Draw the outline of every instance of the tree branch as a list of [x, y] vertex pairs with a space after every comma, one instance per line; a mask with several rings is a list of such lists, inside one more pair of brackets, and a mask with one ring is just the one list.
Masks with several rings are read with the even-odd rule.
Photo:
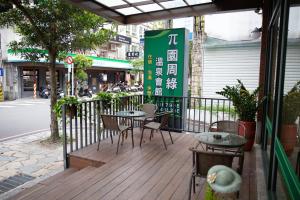
[[49, 44], [47, 44], [47, 42], [42, 39], [45, 38], [46, 38], [43, 33], [38, 27], [34, 21], [34, 20], [28, 11], [21, 3], [19, 0], [11, 0], [20, 11], [22, 11], [25, 16], [30, 22], [34, 27], [36, 31], [40, 41], [46, 46], [49, 48]]

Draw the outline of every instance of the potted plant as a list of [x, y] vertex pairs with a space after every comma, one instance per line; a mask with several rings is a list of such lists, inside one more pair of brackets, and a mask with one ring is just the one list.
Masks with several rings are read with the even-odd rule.
[[80, 103], [76, 97], [74, 96], [66, 96], [66, 97], [59, 99], [55, 105], [54, 106], [54, 112], [55, 112], [57, 117], [60, 118], [62, 117], [62, 107], [65, 103], [66, 107], [66, 114], [71, 118], [73, 118], [75, 116], [76, 110], [78, 106]]
[[255, 119], [256, 117], [256, 113], [261, 103], [263, 102], [264, 98], [262, 100], [258, 100], [258, 93], [261, 87], [257, 87], [253, 92], [248, 91], [244, 85], [239, 79], [238, 81], [237, 79], [238, 83], [236, 86], [226, 86], [226, 87], [222, 89], [224, 90], [216, 93], [219, 94], [227, 98], [232, 101], [236, 111], [239, 117], [239, 123], [244, 125], [240, 127], [245, 127], [245, 130], [239, 130], [239, 134], [241, 135], [244, 133], [247, 140], [247, 142], [245, 145], [244, 150], [247, 151], [251, 151], [252, 147], [254, 143], [256, 128], [256, 123]]
[[283, 98], [282, 122], [280, 138], [281, 143], [287, 155], [290, 156], [292, 153], [296, 144], [297, 140], [297, 126], [295, 123], [296, 119], [300, 116], [300, 81], [294, 85], [294, 86]]
[[106, 109], [110, 108], [112, 102], [113, 96], [111, 93], [103, 92], [99, 92], [94, 99], [96, 100], [100, 100], [102, 103], [103, 108]]

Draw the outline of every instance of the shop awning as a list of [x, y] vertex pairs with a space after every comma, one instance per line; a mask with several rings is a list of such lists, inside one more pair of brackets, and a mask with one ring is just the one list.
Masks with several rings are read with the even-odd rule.
[[113, 21], [118, 22], [122, 24], [141, 23], [151, 21], [165, 19], [171, 19], [180, 17], [197, 16], [213, 13], [220, 12], [232, 11], [237, 10], [243, 10], [261, 8], [262, 0], [91, 0], [87, 1], [83, 0], [64, 0], [67, 2], [90, 11], [96, 14], [104, 17]]
[[[95, 68], [106, 68], [119, 69], [128, 70], [133, 69], [133, 68], [130, 62], [126, 60], [122, 60], [106, 58], [93, 56], [86, 56], [93, 60], [93, 65], [91, 65]], [[9, 49], [7, 52], [7, 62], [9, 62], [13, 63], [13, 62], [17, 63], [24, 62], [32, 62], [29, 60], [27, 60], [23, 58], [13, 50]], [[47, 62], [43, 59], [42, 58], [39, 62], [43, 63]], [[69, 54], [70, 56], [74, 57], [78, 54]], [[59, 64], [64, 64], [64, 62], [56, 62]], [[41, 50], [39, 51], [43, 51], [45, 50]]]

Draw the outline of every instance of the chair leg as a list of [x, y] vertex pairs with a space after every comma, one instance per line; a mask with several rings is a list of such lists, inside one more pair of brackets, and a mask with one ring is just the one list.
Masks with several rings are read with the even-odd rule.
[[99, 151], [100, 144], [101, 138], [101, 132], [98, 136], [98, 144], [97, 151]]
[[161, 130], [159, 128], [159, 130], [161, 134], [164, 145], [166, 150], [167, 150], [167, 148], [163, 134]]
[[[124, 140], [124, 136], [125, 138], [124, 134], [122, 134], [122, 138], [121, 145], [122, 147]], [[125, 134], [126, 134], [126, 133], [125, 132]]]
[[193, 173], [192, 173], [189, 184], [189, 193], [188, 200], [191, 200], [192, 184], [193, 184]]
[[140, 142], [140, 148], [142, 143], [144, 131], [145, 129], [143, 127], [142, 132]]
[[117, 147], [117, 151], [116, 154], [118, 154], [119, 145], [120, 141], [120, 138], [123, 133], [124, 132], [120, 132], [119, 135]]
[[110, 133], [111, 142], [113, 145], [113, 138], [111, 130]]
[[153, 136], [153, 131], [155, 130], [151, 129], [150, 138], [150, 142]]
[[132, 142], [132, 148], [134, 148], [134, 142], [133, 133], [133, 129], [131, 129]]
[[171, 134], [169, 128], [168, 131], [172, 144], [174, 144]]
[[193, 176], [193, 193], [197, 192], [196, 191], [196, 187], [195, 176]]

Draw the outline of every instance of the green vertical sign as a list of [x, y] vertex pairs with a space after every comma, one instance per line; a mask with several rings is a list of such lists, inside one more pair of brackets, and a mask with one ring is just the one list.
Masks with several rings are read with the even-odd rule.
[[[144, 66], [144, 95], [149, 96], [155, 96], [156, 102], [159, 108], [159, 111], [172, 111], [174, 115], [169, 124], [174, 130], [182, 130], [184, 124], [186, 105], [185, 107], [183, 99], [176, 97], [187, 97], [188, 84], [187, 86], [188, 78], [188, 31], [182, 27], [178, 29], [172, 29], [148, 31], [145, 32]], [[172, 97], [170, 98], [159, 98], [160, 96], [165, 97]]]
[[178, 29], [172, 29], [162, 30], [146, 31], [145, 34], [144, 65], [144, 94], [150, 96], [172, 96], [176, 97], [187, 96], [187, 82], [188, 58], [187, 54], [188, 49], [187, 30], [183, 28]]

